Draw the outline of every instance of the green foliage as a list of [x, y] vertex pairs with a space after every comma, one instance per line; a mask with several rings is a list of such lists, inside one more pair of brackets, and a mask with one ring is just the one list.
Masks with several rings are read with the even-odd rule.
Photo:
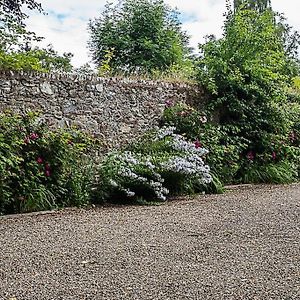
[[18, 70], [31, 71], [48, 72], [52, 72], [61, 71], [68, 72], [72, 71], [71, 59], [73, 55], [70, 53], [65, 53], [61, 56], [54, 50], [50, 46], [45, 49], [34, 48], [36, 49], [25, 51], [21, 51], [5, 52], [0, 50], [0, 70]]
[[271, 0], [234, 0], [234, 7], [235, 11], [236, 11], [240, 9], [252, 9], [262, 12], [271, 7]]
[[[214, 179], [212, 185], [215, 183], [220, 186], [219, 182], [226, 183], [232, 183], [240, 167], [240, 155], [247, 147], [247, 140], [239, 138], [236, 135], [230, 134], [233, 130], [236, 134], [240, 130], [236, 127], [231, 127], [221, 126], [208, 121], [206, 115], [195, 109], [185, 104], [180, 103], [174, 104], [168, 102], [162, 120], [162, 125], [175, 126], [176, 128], [176, 132], [185, 136], [189, 140], [202, 146], [209, 151], [206, 160], [211, 168]], [[215, 191], [214, 187], [212, 190]]]
[[12, 47], [18, 46], [19, 47], [24, 47], [33, 40], [38, 41], [42, 39], [33, 33], [26, 30], [25, 22], [24, 22], [28, 15], [23, 11], [25, 7], [30, 10], [37, 10], [41, 13], [43, 11], [41, 5], [33, 0], [1, 0], [0, 3], [0, 51], [6, 51]]
[[49, 71], [63, 71], [68, 72], [72, 70], [72, 66], [70, 61], [73, 55], [70, 53], [64, 53], [63, 55], [59, 55], [50, 45], [46, 49], [32, 48], [30, 44], [34, 41], [39, 41], [43, 39], [36, 36], [33, 32], [29, 32], [26, 28], [24, 21], [28, 16], [22, 11], [22, 5], [26, 5], [28, 9], [36, 9], [42, 13], [41, 5], [32, 0], [16, 1], [6, 0], [0, 1], [0, 70], [24, 70], [48, 72]]
[[284, 184], [291, 183], [297, 181], [298, 177], [298, 172], [294, 164], [286, 160], [284, 160], [277, 163], [263, 164], [257, 164], [257, 163], [250, 165], [244, 170], [242, 178], [242, 182], [247, 183], [267, 183]]
[[[206, 118], [202, 113], [184, 104], [179, 103], [175, 104], [168, 102], [162, 120], [162, 125], [176, 126], [176, 132], [182, 135], [199, 146], [209, 150], [206, 161], [211, 168], [211, 172], [213, 176], [213, 181], [208, 187], [208, 191], [213, 192], [222, 192], [222, 184], [226, 184], [246, 182], [266, 182], [283, 183], [286, 178], [286, 183], [297, 180], [297, 171], [299, 175], [300, 150], [299, 143], [300, 138], [299, 125], [300, 115], [298, 106], [294, 106], [291, 110], [285, 112], [285, 119], [290, 130], [288, 135], [274, 134], [270, 134], [261, 139], [260, 148], [252, 148], [254, 143], [240, 136], [240, 129], [236, 126], [215, 124], [211, 121], [207, 123]], [[285, 167], [290, 169], [284, 177], [283, 171]]]
[[9, 213], [42, 210], [74, 205], [86, 205], [90, 199], [91, 182], [93, 177], [92, 167], [89, 165], [86, 154], [91, 143], [84, 135], [75, 131], [70, 132], [61, 130], [55, 131], [50, 131], [45, 124], [41, 123], [34, 114], [30, 114], [23, 116], [6, 113], [1, 115], [0, 122], [0, 213]]
[[95, 74], [94, 70], [90, 64], [89, 63], [85, 63], [85, 64], [79, 67], [74, 69], [74, 72], [81, 75], [91, 75]]
[[71, 53], [64, 53], [60, 56], [57, 51], [56, 52], [50, 44], [47, 48], [43, 48], [41, 49], [37, 47], [27, 52], [31, 55], [38, 60], [43, 70], [47, 71], [48, 72], [71, 72], [73, 68], [71, 61], [73, 54]]
[[26, 5], [27, 9], [33, 10], [35, 9], [41, 12], [43, 10], [42, 9], [41, 5], [34, 0], [1, 0], [0, 5], [1, 17], [11, 18], [12, 19], [16, 20], [19, 24], [23, 24], [24, 19], [28, 16], [21, 10], [25, 7]]
[[45, 71], [37, 57], [31, 53], [25, 52], [17, 52], [8, 54], [2, 51], [0, 51], [0, 70], [10, 70], [41, 71]]
[[112, 71], [111, 66], [111, 62], [114, 56], [114, 49], [108, 49], [110, 50], [105, 50], [105, 52], [102, 62], [101, 60], [101, 65], [99, 66], [98, 73], [101, 76], [105, 76], [111, 74]]
[[177, 12], [171, 9], [161, 0], [144, 0], [140, 1], [128, 0], [122, 0], [115, 7], [108, 3], [100, 18], [94, 20], [89, 22], [90, 38], [89, 47], [95, 62], [98, 66], [102, 66], [107, 60], [107, 53], [113, 49], [113, 55], [110, 59], [110, 66], [114, 71], [133, 72], [151, 72], [157, 70], [165, 70], [169, 68], [173, 65], [181, 65], [189, 52], [187, 45], [187, 35], [181, 31]]
[[[249, 10], [244, 7], [233, 14], [228, 12], [224, 36], [220, 41], [210, 37], [206, 44], [201, 46], [202, 56], [199, 61], [199, 81], [206, 86], [211, 95], [206, 111], [209, 116], [217, 116], [217, 120], [220, 125], [220, 139], [217, 145], [224, 145], [237, 150], [231, 163], [236, 166], [236, 170], [227, 180], [221, 176], [222, 180], [247, 181], [253, 179], [256, 183], [261, 177], [261, 181], [265, 182], [274, 178], [274, 182], [290, 182], [290, 178], [295, 178], [295, 173], [291, 171], [289, 176], [285, 177], [280, 175], [286, 159], [294, 171], [297, 164], [298, 149], [291, 144], [289, 137], [296, 122], [296, 110], [291, 98], [287, 92], [295, 70], [293, 57], [287, 54], [281, 20], [276, 22], [276, 14], [269, 10]], [[226, 169], [225, 162], [218, 157], [213, 165], [221, 163], [218, 172]], [[250, 166], [260, 166], [254, 168], [252, 173]], [[254, 179], [256, 173], [258, 180]], [[218, 153], [208, 148], [213, 153]]]

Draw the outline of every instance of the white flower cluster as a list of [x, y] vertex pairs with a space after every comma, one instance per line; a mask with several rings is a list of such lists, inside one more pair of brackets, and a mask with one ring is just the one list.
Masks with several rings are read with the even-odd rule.
[[174, 133], [176, 129], [175, 127], [165, 127], [158, 130], [152, 141], [160, 141], [164, 140], [168, 145], [167, 149], [173, 149], [169, 152], [163, 149], [160, 154], [159, 150], [153, 154], [145, 154], [128, 151], [114, 153], [111, 157], [112, 159], [111, 163], [115, 172], [109, 183], [111, 187], [123, 192], [129, 197], [139, 196], [135, 190], [135, 187], [139, 187], [138, 190], [141, 191], [144, 186], [145, 190], [150, 189], [159, 200], [165, 201], [169, 191], [164, 185], [170, 186], [170, 182], [164, 182], [163, 176], [167, 175], [164, 179], [168, 180], [168, 173], [176, 174], [185, 178], [191, 178], [199, 183], [206, 184], [210, 183], [212, 179], [209, 166], [204, 163], [202, 157], [209, 152], [205, 149], [199, 146], [199, 142], [196, 144], [186, 141], [183, 136]]
[[167, 171], [184, 175], [188, 176], [192, 176], [197, 179], [200, 183], [208, 184], [212, 181], [212, 177], [209, 172], [210, 172], [210, 170], [209, 166], [204, 164], [203, 160], [197, 155], [193, 154], [190, 156], [178, 157], [171, 158], [166, 162], [162, 164], [162, 168], [166, 171]]
[[199, 156], [203, 156], [207, 154], [208, 154], [208, 150], [204, 148], [200, 147], [196, 148], [195, 144], [192, 143], [185, 140], [183, 136], [176, 134], [174, 134], [172, 135], [173, 139], [172, 146], [174, 150], [175, 150], [191, 154], [196, 154]]
[[158, 140], [160, 138], [164, 138], [170, 135], [171, 139], [169, 142], [173, 150], [174, 149], [182, 154], [171, 158], [167, 161], [161, 164], [161, 166], [164, 170], [180, 174], [187, 175], [195, 177], [202, 183], [208, 184], [212, 181], [212, 177], [209, 172], [210, 172], [209, 166], [205, 164], [201, 157], [205, 156], [208, 152], [208, 150], [202, 147], [198, 147], [193, 143], [186, 141], [184, 137], [178, 134], [174, 134], [176, 127], [164, 127], [159, 130], [155, 138]]
[[167, 128], [166, 126], [161, 128], [156, 132], [154, 139], [154, 141], [156, 141], [161, 140], [168, 136], [172, 136], [173, 135], [175, 130], [176, 130], [176, 127], [172, 126], [168, 126]]
[[170, 146], [174, 149], [174, 150], [191, 154], [194, 153], [200, 156], [204, 156], [204, 155], [208, 154], [208, 150], [204, 148], [200, 147], [196, 147], [195, 144], [187, 141], [185, 139], [182, 135], [176, 134], [174, 133], [176, 129], [176, 127], [170, 126], [168, 127], [163, 127], [157, 131], [156, 136], [155, 134], [154, 141], [156, 141], [161, 140], [167, 137], [171, 137], [171, 141], [169, 141]]
[[[114, 157], [115, 160], [119, 161], [120, 165], [117, 174], [118, 178], [114, 180], [110, 180], [110, 185], [124, 192], [128, 197], [132, 197], [136, 195], [134, 191], [132, 191], [128, 188], [125, 188], [124, 185], [134, 182], [151, 188], [157, 198], [162, 201], [166, 201], [166, 196], [170, 191], [163, 186], [164, 179], [155, 170], [155, 165], [151, 161], [151, 157], [143, 157], [140, 155], [127, 151], [125, 152], [116, 154]], [[143, 166], [147, 168], [149, 174], [149, 178], [142, 176], [134, 172], [136, 166]], [[117, 183], [118, 180], [121, 183]]]

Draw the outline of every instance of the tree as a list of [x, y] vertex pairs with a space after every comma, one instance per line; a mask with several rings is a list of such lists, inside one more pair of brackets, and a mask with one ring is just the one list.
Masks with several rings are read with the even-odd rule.
[[40, 11], [41, 13], [42, 9], [42, 8], [40, 4], [33, 0], [1, 0], [0, 5], [1, 18], [5, 17], [6, 18], [8, 17], [17, 21], [20, 25], [24, 25], [23, 21], [27, 16], [22, 10], [22, 6], [26, 5], [28, 9], [32, 10], [36, 9]]
[[113, 70], [134, 71], [141, 71], [164, 70], [175, 64], [181, 64], [188, 55], [190, 51], [187, 45], [188, 41], [188, 37], [181, 29], [177, 11], [172, 10], [170, 7], [164, 4], [163, 0], [122, 0], [115, 6], [107, 4], [104, 11], [100, 17], [94, 20], [90, 20], [89, 26], [90, 36], [89, 47], [94, 61], [99, 67], [107, 58], [107, 53], [111, 51], [112, 55], [110, 63]]
[[32, 40], [42, 40], [38, 37], [32, 32], [27, 31], [24, 21], [28, 16], [24, 13], [22, 9], [25, 5], [28, 9], [32, 10], [36, 9], [41, 12], [43, 11], [41, 5], [33, 0], [1, 0], [0, 3], [0, 50], [4, 51], [9, 49], [13, 46], [24, 47]]
[[71, 53], [64, 53], [61, 55], [57, 54], [59, 53], [53, 49], [52, 45], [48, 45], [48, 47], [46, 48], [41, 49], [37, 47], [31, 50], [31, 55], [38, 59], [39, 62], [43, 70], [47, 72], [53, 71], [58, 72], [71, 72], [73, 68], [71, 61], [73, 54]]
[[271, 6], [271, 0], [234, 0], [234, 7], [235, 11], [236, 11], [241, 8], [258, 10], [256, 11], [262, 12], [268, 8], [272, 7]]
[[235, 161], [229, 163], [238, 166], [234, 175], [238, 182], [289, 182], [297, 177], [300, 153], [295, 141], [299, 124], [299, 116], [296, 107], [300, 107], [289, 96], [289, 90], [294, 74], [294, 65], [293, 52], [288, 52], [285, 46], [289, 44], [289, 38], [285, 35], [290, 33], [278, 14], [269, 9], [262, 10], [240, 8], [233, 12], [229, 11], [225, 22], [223, 39], [217, 39], [210, 37], [205, 44], [201, 46], [201, 56], [199, 60], [199, 82], [206, 87], [211, 94], [207, 106], [207, 113], [218, 119], [220, 126], [221, 138], [218, 143], [226, 148], [230, 146], [241, 151]]
[[224, 37], [218, 40], [210, 38], [205, 45], [201, 45], [202, 55], [199, 64], [199, 81], [208, 87], [211, 92], [210, 110], [219, 112], [220, 124], [230, 129], [232, 136], [239, 136], [248, 141], [249, 150], [255, 149], [257, 153], [262, 153], [271, 147], [271, 140], [280, 140], [275, 135], [286, 135], [289, 129], [289, 123], [282, 108], [287, 104], [286, 88], [289, 84], [292, 78], [290, 63], [290, 59], [286, 54], [284, 44], [280, 34], [281, 26], [274, 21], [274, 13], [270, 10], [259, 12], [255, 10], [241, 9], [232, 14], [225, 25]]
[[58, 71], [70, 72], [72, 70], [71, 59], [74, 54], [68, 53], [60, 55], [50, 46], [47, 48], [32, 48], [31, 43], [33, 41], [39, 41], [43, 38], [38, 37], [32, 32], [27, 31], [24, 21], [28, 16], [22, 10], [25, 5], [28, 9], [33, 10], [35, 9], [41, 12], [43, 11], [41, 5], [33, 0], [1, 0], [0, 5], [0, 69], [28, 70], [41, 71], [43, 72]]

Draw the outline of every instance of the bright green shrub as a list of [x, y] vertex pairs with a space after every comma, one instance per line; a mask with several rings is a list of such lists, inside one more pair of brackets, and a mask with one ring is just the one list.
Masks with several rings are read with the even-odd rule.
[[35, 71], [45, 71], [45, 69], [43, 68], [39, 58], [31, 53], [20, 52], [12, 53], [6, 53], [0, 50], [0, 70], [14, 70]]
[[48, 48], [42, 49], [36, 48], [32, 50], [28, 51], [5, 52], [0, 50], [0, 70], [14, 70], [35, 71], [40, 72], [61, 71], [68, 72], [72, 71], [71, 59], [73, 55], [70, 53], [64, 53], [63, 55], [59, 55], [53, 48], [49, 46]]
[[93, 177], [92, 168], [88, 162], [88, 158], [86, 154], [91, 144], [90, 140], [82, 134], [75, 131], [58, 130], [54, 131], [50, 131], [45, 123], [40, 123], [37, 117], [33, 114], [29, 114], [24, 116], [7, 113], [1, 115], [0, 122], [0, 213], [10, 213], [43, 210], [67, 206], [78, 206], [87, 204], [90, 199], [91, 186]]

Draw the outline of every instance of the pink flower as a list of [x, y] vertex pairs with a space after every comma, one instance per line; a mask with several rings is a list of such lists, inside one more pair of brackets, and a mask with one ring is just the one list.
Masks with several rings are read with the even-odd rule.
[[35, 140], [39, 138], [39, 135], [36, 133], [31, 133], [29, 137], [31, 140]]
[[202, 145], [197, 139], [194, 143], [196, 149], [199, 148], [203, 147], [202, 146]]
[[45, 165], [45, 170], [50, 170], [50, 166], [47, 162]]
[[254, 152], [253, 151], [249, 151], [246, 156], [248, 160], [249, 159], [251, 161], [253, 161], [255, 157]]
[[276, 158], [277, 156], [275, 151], [273, 151], [272, 154], [272, 159], [275, 160], [276, 160]]
[[38, 157], [36, 160], [38, 164], [42, 164], [43, 162], [43, 158], [42, 157]]
[[45, 170], [45, 175], [46, 177], [50, 177], [51, 175], [51, 171], [49, 170]]
[[165, 103], [166, 107], [172, 107], [174, 103], [173, 102], [172, 100], [166, 100]]
[[186, 111], [181, 111], [177, 113], [178, 116], [182, 116], [183, 117], [188, 115], [188, 112]]

